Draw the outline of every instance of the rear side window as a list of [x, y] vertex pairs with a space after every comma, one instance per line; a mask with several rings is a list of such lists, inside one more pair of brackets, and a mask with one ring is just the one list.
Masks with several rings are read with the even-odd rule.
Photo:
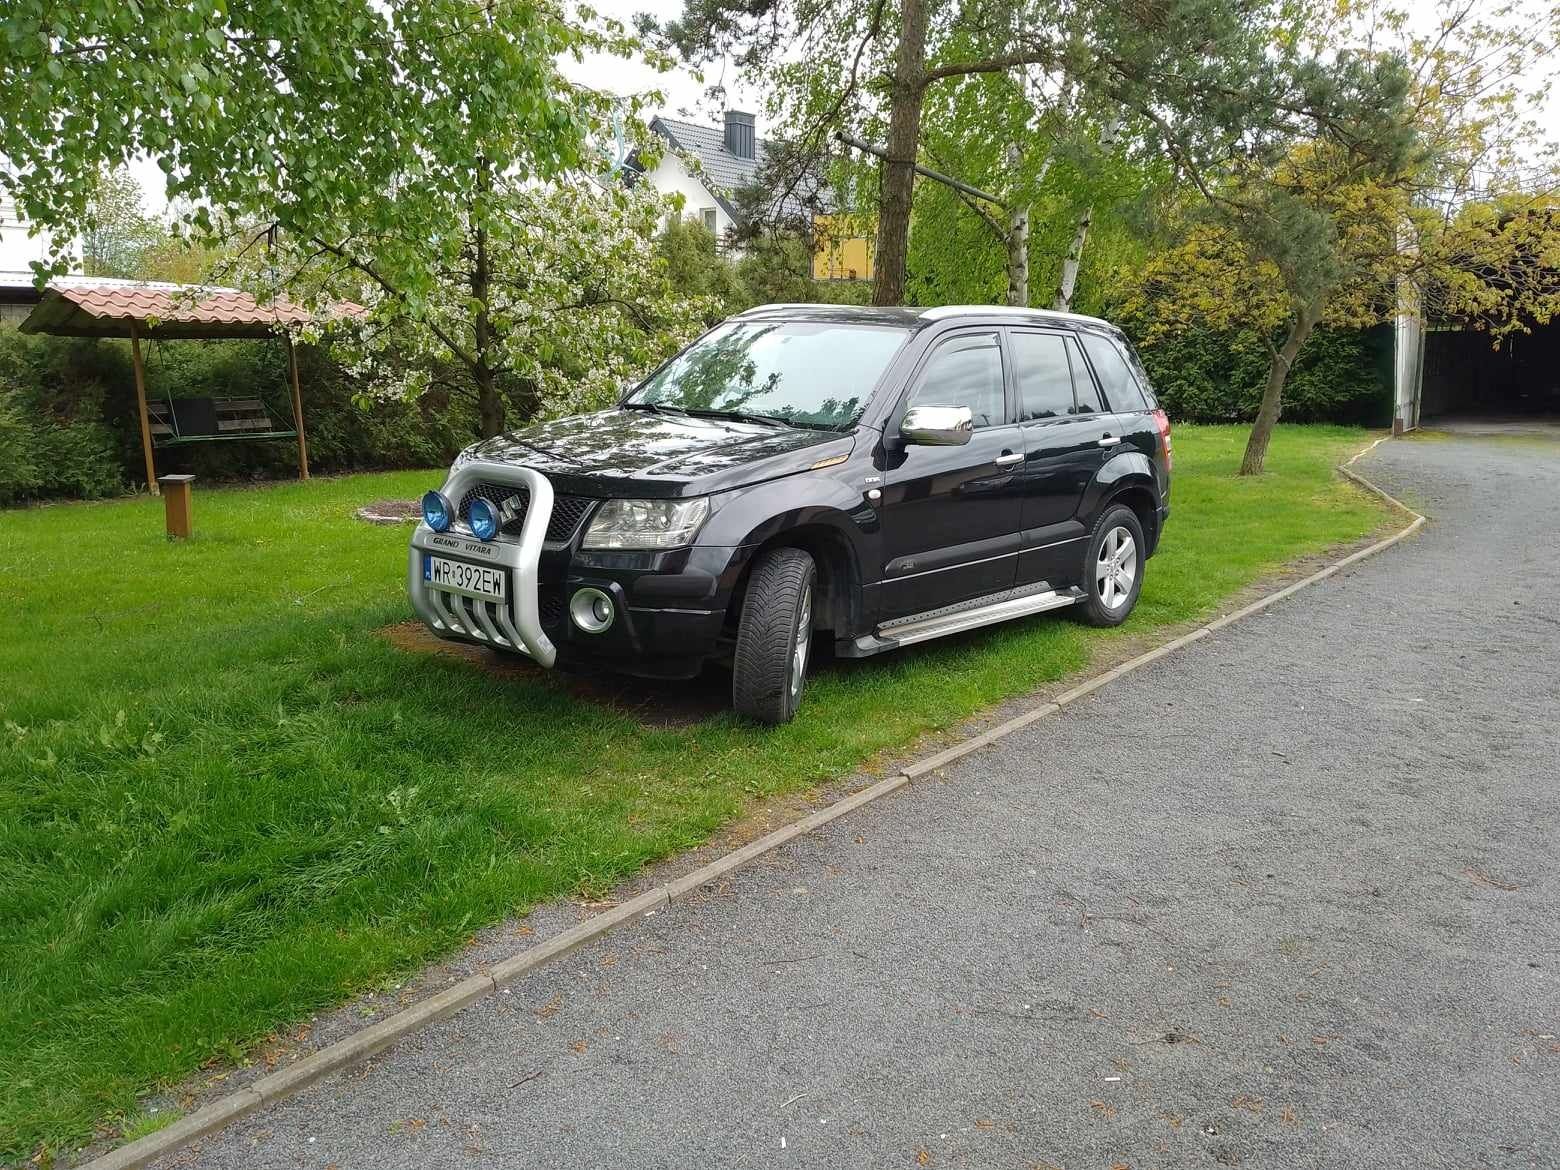
[[1015, 332], [1010, 335], [1020, 396], [1022, 422], [1070, 415], [1096, 413], [1101, 409], [1097, 391], [1072, 338], [1058, 334]]
[[1147, 410], [1151, 407], [1137, 376], [1130, 366], [1121, 346], [1112, 340], [1092, 333], [1082, 333], [1081, 340], [1102, 386], [1107, 400], [1113, 409], [1126, 412]]
[[942, 405], [965, 406], [970, 409], [975, 427], [998, 425], [1007, 421], [1001, 352], [996, 334], [976, 334], [956, 337], [939, 344], [924, 369], [917, 387], [908, 405]]

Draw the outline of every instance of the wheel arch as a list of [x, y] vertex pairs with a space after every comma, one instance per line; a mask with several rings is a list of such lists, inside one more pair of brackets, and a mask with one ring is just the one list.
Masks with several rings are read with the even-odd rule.
[[1094, 497], [1086, 511], [1087, 515], [1098, 516], [1114, 504], [1124, 504], [1134, 512], [1142, 529], [1147, 546], [1145, 557], [1153, 555], [1157, 548], [1160, 532], [1158, 492], [1152, 464], [1141, 452], [1133, 451], [1120, 454], [1108, 462], [1097, 475], [1090, 489]]
[[814, 629], [832, 629], [839, 636], [856, 627], [860, 615], [862, 582], [859, 551], [851, 539], [845, 525], [815, 517], [774, 532], [755, 544], [745, 563], [733, 593], [728, 613], [728, 623], [736, 623], [744, 602], [752, 569], [762, 555], [777, 548], [798, 548], [812, 556], [817, 570], [817, 595], [814, 600]]

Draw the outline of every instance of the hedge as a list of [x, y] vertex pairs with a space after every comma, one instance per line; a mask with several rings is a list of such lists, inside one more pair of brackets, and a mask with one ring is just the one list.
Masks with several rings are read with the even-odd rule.
[[[1185, 332], [1150, 344], [1134, 339], [1161, 403], [1173, 419], [1198, 422], [1244, 422], [1254, 418], [1267, 377], [1270, 354], [1256, 333]], [[1282, 418], [1292, 422], [1331, 422], [1375, 426], [1388, 424], [1392, 414], [1392, 330], [1381, 326], [1368, 330], [1317, 329], [1302, 350], [1284, 389]], [[1121, 321], [1123, 329], [1133, 337], [1135, 322]]]
[[[49, 497], [95, 498], [120, 492], [144, 480], [128, 343], [37, 337], [0, 325], [0, 506]], [[324, 351], [303, 347], [298, 350], [311, 468], [321, 473], [444, 465], [476, 432], [470, 405], [430, 395], [415, 403], [356, 404], [350, 381]], [[1255, 334], [1190, 332], [1139, 347], [1162, 403], [1176, 420], [1219, 422], [1248, 420], [1254, 416], [1267, 371], [1268, 353]], [[1299, 422], [1322, 421], [1382, 425], [1391, 417], [1391, 330], [1385, 327], [1367, 331], [1318, 330], [1304, 349], [1285, 389], [1284, 419]], [[278, 422], [288, 418], [286, 352], [279, 342], [156, 342], [147, 347], [148, 394], [153, 397], [260, 396], [270, 403]], [[295, 474], [296, 454], [291, 441], [227, 441], [158, 449], [158, 473], [191, 472], [207, 481], [283, 477]], [[1121, 322], [1130, 336], [1135, 323]]]

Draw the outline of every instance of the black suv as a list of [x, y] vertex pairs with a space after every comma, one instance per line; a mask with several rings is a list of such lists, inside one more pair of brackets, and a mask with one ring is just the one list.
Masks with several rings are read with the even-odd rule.
[[1080, 315], [985, 307], [886, 309], [797, 304], [762, 306], [727, 320], [662, 365], [612, 409], [542, 424], [478, 443], [458, 456], [441, 491], [429, 492], [410, 548], [409, 591], [415, 611], [436, 634], [528, 655], [542, 665], [592, 665], [661, 678], [690, 678], [711, 658], [731, 663], [734, 707], [761, 722], [782, 723], [795, 715], [816, 638], [825, 632], [836, 656], [856, 657], [1068, 605], [1096, 625], [1117, 625], [1132, 611], [1168, 513], [1171, 432], [1135, 353], [1115, 326]]

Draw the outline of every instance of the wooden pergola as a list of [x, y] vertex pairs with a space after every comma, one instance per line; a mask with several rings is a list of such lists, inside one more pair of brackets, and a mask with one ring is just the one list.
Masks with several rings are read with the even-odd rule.
[[[23, 332], [75, 337], [126, 338], [130, 341], [142, 448], [149, 491], [158, 493], [152, 422], [147, 400], [142, 338], [159, 340], [286, 339], [293, 428], [284, 431], [267, 424], [235, 425], [233, 432], [182, 436], [160, 418], [158, 428], [173, 435], [157, 445], [218, 439], [271, 439], [296, 437], [299, 474], [303, 480], [310, 476], [296, 351], [289, 330], [313, 321], [309, 311], [283, 298], [261, 303], [251, 295], [234, 289], [145, 282], [84, 281], [52, 284], [19, 328]], [[365, 310], [346, 301], [332, 309], [336, 315], [359, 315]]]

